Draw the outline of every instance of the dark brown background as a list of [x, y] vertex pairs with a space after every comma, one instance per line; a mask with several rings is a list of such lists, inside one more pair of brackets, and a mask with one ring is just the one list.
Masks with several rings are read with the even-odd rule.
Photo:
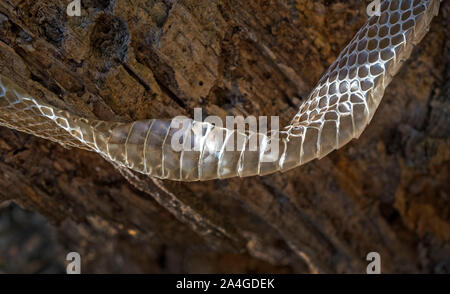
[[[0, 218], [0, 272], [63, 272], [65, 253], [78, 250], [82, 256], [83, 272], [156, 273], [262, 272], [293, 273], [317, 272], [365, 273], [367, 252], [378, 251], [382, 258], [382, 273], [414, 272], [441, 273], [450, 271], [449, 150], [449, 20], [450, 4], [445, 1], [428, 34], [390, 85], [372, 122], [360, 138], [322, 160], [313, 162], [284, 174], [198, 183], [177, 183], [147, 178], [125, 170], [118, 170], [95, 154], [80, 150], [67, 150], [57, 144], [0, 127], [0, 202], [4, 200]], [[64, 10], [69, 1], [0, 0], [0, 72], [11, 77], [31, 93], [57, 106], [87, 117], [126, 121], [156, 117], [167, 118], [182, 114], [193, 115], [193, 107], [202, 107], [207, 115], [280, 115], [281, 124], [287, 124], [321, 75], [366, 19], [364, 2], [358, 1], [183, 0], [145, 1], [83, 0], [82, 17], [67, 17]], [[45, 218], [6, 204], [8, 200], [41, 214]]]

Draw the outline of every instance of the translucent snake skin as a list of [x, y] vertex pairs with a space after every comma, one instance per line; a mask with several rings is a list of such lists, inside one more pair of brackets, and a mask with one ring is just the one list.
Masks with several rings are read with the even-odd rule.
[[[171, 125], [171, 120], [154, 119], [124, 123], [84, 119], [54, 107], [32, 97], [6, 77], [0, 75], [0, 125], [58, 142], [66, 146], [77, 147], [97, 152], [107, 159], [119, 165], [153, 177], [182, 181], [194, 181], [269, 174], [278, 171], [285, 171], [308, 162], [316, 158], [321, 158], [359, 136], [371, 120], [380, 102], [386, 88], [405, 60], [409, 57], [414, 46], [419, 43], [428, 30], [431, 20], [438, 13], [440, 0], [394, 0], [381, 2], [381, 16], [372, 15], [322, 77], [289, 125], [284, 129], [268, 136], [261, 133], [244, 133], [220, 127], [204, 122], [190, 120], [185, 136], [181, 137], [182, 143], [189, 144], [187, 133], [196, 134], [194, 141], [202, 147], [196, 151], [175, 151], [170, 144], [172, 138], [180, 129]], [[229, 139], [240, 137], [244, 139], [240, 151], [226, 151], [225, 145]], [[278, 144], [280, 152], [272, 161], [262, 160], [268, 153], [268, 141]], [[257, 136], [261, 143], [255, 152], [249, 150], [248, 143], [251, 136]], [[225, 140], [216, 140], [221, 135]]]

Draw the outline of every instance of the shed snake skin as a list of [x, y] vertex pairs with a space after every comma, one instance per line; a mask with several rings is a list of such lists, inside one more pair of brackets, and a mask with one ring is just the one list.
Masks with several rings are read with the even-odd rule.
[[[360, 135], [371, 120], [380, 102], [386, 88], [405, 60], [409, 57], [414, 46], [419, 43], [426, 33], [433, 17], [438, 13], [440, 0], [393, 0], [381, 2], [381, 15], [370, 17], [323, 76], [287, 127], [268, 136], [262, 133], [246, 133], [213, 125], [209, 123], [190, 120], [181, 143], [191, 144], [186, 138], [193, 138], [200, 146], [199, 150], [187, 150], [175, 151], [170, 144], [172, 137], [181, 130], [171, 124], [172, 120], [154, 119], [124, 123], [84, 119], [31, 97], [10, 79], [0, 74], [0, 125], [54, 141], [67, 146], [81, 148], [97, 152], [110, 161], [152, 177], [182, 181], [193, 181], [262, 175], [288, 170], [317, 158], [322, 158], [332, 151], [339, 148]], [[243, 137], [241, 151], [229, 151], [224, 147], [228, 139]], [[271, 160], [262, 160], [268, 153], [268, 142], [278, 145], [280, 152]], [[256, 151], [249, 150], [248, 143], [253, 135], [258, 137], [260, 143]], [[216, 140], [220, 135], [225, 140]]]

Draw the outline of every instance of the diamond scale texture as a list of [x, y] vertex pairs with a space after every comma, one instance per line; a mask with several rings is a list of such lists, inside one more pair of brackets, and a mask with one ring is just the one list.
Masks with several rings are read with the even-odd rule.
[[[434, 15], [438, 13], [440, 0], [393, 0], [381, 2], [381, 15], [370, 17], [320, 80], [291, 122], [284, 130], [272, 133], [270, 137], [265, 134], [241, 133], [237, 130], [229, 130], [190, 120], [186, 129], [178, 140], [184, 145], [199, 144], [198, 150], [187, 150], [175, 151], [169, 146], [180, 129], [172, 125], [171, 120], [150, 120], [127, 123], [93, 121], [78, 117], [31, 97], [9, 79], [0, 75], [0, 125], [25, 132], [57, 142], [65, 146], [82, 148], [97, 152], [114, 163], [154, 177], [185, 181], [192, 181], [241, 176], [262, 175], [278, 171], [284, 171], [324, 156], [354, 139], [358, 138], [372, 118], [388, 85], [403, 63], [409, 56], [413, 48], [424, 36]], [[224, 146], [234, 137], [243, 137], [242, 149], [228, 151]], [[279, 147], [279, 151], [268, 161], [264, 160], [269, 152], [269, 141]], [[253, 137], [261, 140], [256, 151], [249, 151], [248, 147]], [[224, 133], [227, 138], [220, 138]]]

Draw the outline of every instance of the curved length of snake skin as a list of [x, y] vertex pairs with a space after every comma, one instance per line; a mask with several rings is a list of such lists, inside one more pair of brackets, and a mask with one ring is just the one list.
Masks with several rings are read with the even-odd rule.
[[[181, 128], [174, 127], [171, 120], [153, 119], [128, 123], [120, 123], [85, 119], [54, 107], [30, 96], [8, 78], [0, 75], [0, 125], [5, 126], [58, 142], [64, 145], [82, 148], [97, 152], [114, 163], [153, 177], [183, 181], [193, 181], [268, 174], [278, 171], [285, 171], [325, 155], [359, 136], [371, 120], [380, 102], [386, 88], [405, 60], [409, 57], [414, 46], [419, 43], [428, 30], [432, 18], [438, 13], [440, 0], [393, 0], [381, 2], [381, 16], [372, 15], [322, 77], [289, 125], [281, 131], [273, 132], [270, 136], [260, 133], [246, 133], [215, 126], [208, 123], [190, 120], [180, 142], [188, 145], [194, 143], [200, 145], [199, 149], [175, 151], [171, 146], [171, 141]], [[242, 143], [235, 151], [229, 151], [224, 147], [231, 138], [240, 138]], [[252, 136], [256, 136], [260, 143], [255, 152], [248, 149]], [[271, 155], [268, 145], [279, 147], [279, 153], [273, 158], [265, 158]]]

